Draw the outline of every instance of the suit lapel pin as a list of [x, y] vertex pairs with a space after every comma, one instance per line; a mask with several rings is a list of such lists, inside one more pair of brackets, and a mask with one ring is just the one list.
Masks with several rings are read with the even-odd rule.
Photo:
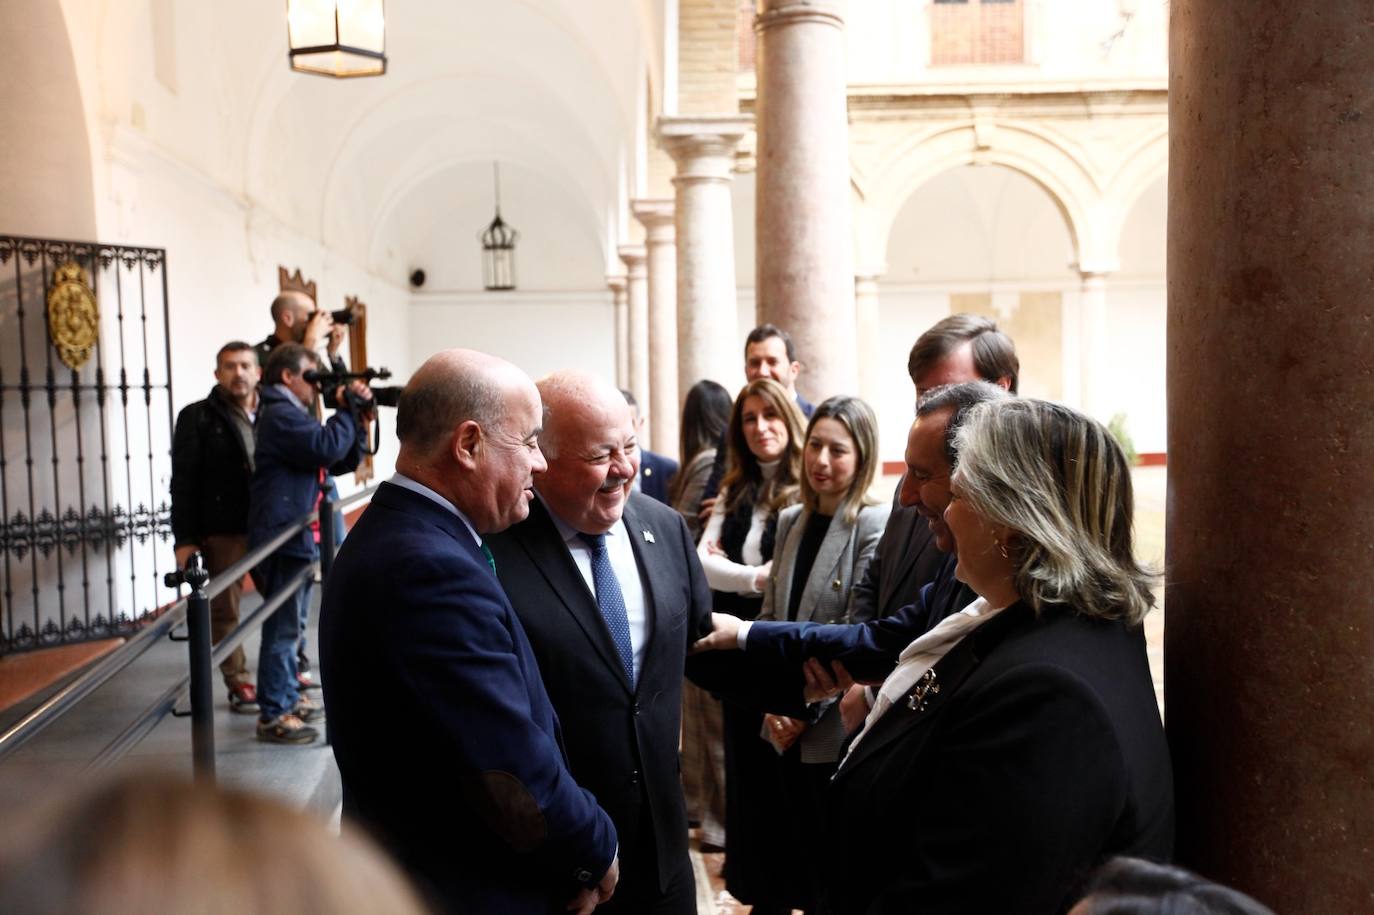
[[645, 466], [643, 469], [643, 476], [647, 477], [652, 475], [652, 468]]
[[642, 532], [645, 542], [652, 544], [656, 542], [653, 534], [648, 530], [643, 530]]

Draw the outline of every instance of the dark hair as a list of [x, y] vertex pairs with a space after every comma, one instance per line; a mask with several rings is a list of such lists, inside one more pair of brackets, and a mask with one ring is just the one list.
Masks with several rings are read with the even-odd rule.
[[1118, 857], [1105, 864], [1089, 882], [1083, 901], [1085, 915], [1275, 915], [1270, 909], [1243, 893], [1205, 879], [1182, 868], [1129, 857]]
[[971, 342], [974, 367], [980, 378], [995, 383], [1004, 377], [1009, 379], [1011, 393], [1017, 393], [1019, 383], [1019, 362], [1012, 339], [1000, 330], [991, 318], [965, 313], [959, 313], [945, 318], [933, 325], [918, 338], [909, 354], [908, 371], [913, 383], [951, 353], [967, 342]]
[[797, 361], [794, 344], [789, 334], [772, 323], [765, 323], [752, 329], [746, 337], [745, 346], [745, 355], [747, 359], [748, 349], [750, 345], [761, 343], [771, 338], [777, 338], [783, 341], [785, 348], [787, 359], [789, 363]]
[[224, 355], [244, 351], [249, 351], [254, 353], [256, 362], [256, 351], [253, 346], [246, 342], [239, 340], [235, 340], [227, 343], [218, 350], [215, 361], [216, 367], [218, 370], [220, 362]]
[[[844, 427], [854, 442], [856, 461], [855, 475], [835, 514], [848, 523], [853, 523], [864, 506], [875, 504], [868, 494], [878, 467], [877, 454], [878, 438], [877, 419], [870, 405], [858, 397], [846, 395], [837, 395], [826, 400], [816, 407], [806, 428], [803, 440], [803, 463], [804, 467], [806, 445], [816, 424], [823, 419], [832, 419]], [[811, 486], [809, 478], [803, 472], [800, 489], [802, 503], [812, 511], [819, 511], [819, 495]]]
[[627, 404], [633, 408], [638, 409], [639, 404], [633, 393], [629, 390], [624, 388], [619, 388], [619, 392], [625, 400]]
[[945, 429], [944, 445], [945, 455], [951, 470], [957, 465], [957, 452], [955, 446], [955, 437], [969, 410], [980, 403], [1008, 396], [1006, 391], [999, 386], [986, 381], [976, 381], [957, 384], [945, 385], [932, 389], [920, 398], [917, 405], [917, 418], [923, 418], [946, 409], [953, 409]]
[[308, 359], [315, 366], [319, 366], [319, 356], [303, 345], [294, 343], [280, 344], [271, 351], [264, 372], [264, 383], [269, 384], [282, 383], [286, 371], [297, 373], [301, 371], [303, 362]]
[[703, 380], [696, 383], [688, 392], [684, 402], [680, 431], [680, 454], [681, 466], [685, 468], [702, 450], [715, 447], [720, 441], [729, 421], [732, 403], [726, 388], [714, 381]]
[[[725, 513], [733, 512], [743, 501], [753, 504], [767, 503], [774, 511], [791, 503], [798, 492], [804, 431], [803, 417], [794, 400], [778, 382], [768, 378], [761, 378], [750, 382], [742, 388], [733, 405], [727, 433], [727, 468], [720, 485], [726, 496]], [[784, 419], [788, 434], [788, 443], [777, 472], [767, 486], [758, 461], [748, 446], [743, 427], [743, 405], [750, 396], [762, 397]]]

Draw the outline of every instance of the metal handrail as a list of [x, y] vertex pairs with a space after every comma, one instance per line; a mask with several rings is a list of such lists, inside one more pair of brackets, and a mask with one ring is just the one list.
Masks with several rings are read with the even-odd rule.
[[[86, 767], [90, 771], [104, 769], [118, 760], [144, 738], [173, 710], [190, 687], [192, 676], [188, 673], [167, 690], [152, 703], [122, 732], [106, 745]], [[243, 619], [233, 632], [216, 645], [211, 657], [211, 665], [221, 662], [257, 627], [312, 579], [319, 564], [311, 562], [291, 579], [287, 587], [278, 592]]]
[[[161, 614], [157, 619], [0, 734], [0, 761], [15, 752], [113, 677], [125, 669], [174, 628], [186, 619], [189, 597], [183, 597]], [[319, 511], [312, 510], [228, 568], [205, 588], [204, 599], [209, 600], [226, 590], [289, 540], [319, 518]], [[266, 615], [259, 609], [238, 625], [220, 645], [232, 642], [219, 656], [220, 661], [252, 631], [246, 624], [260, 625]], [[341, 504], [359, 501], [375, 492], [376, 486], [357, 492], [347, 500], [321, 503], [321, 508], [336, 512]], [[139, 736], [143, 736], [171, 709], [168, 705]], [[185, 688], [185, 683], [178, 683], [175, 692], [168, 690], [175, 700]], [[124, 734], [144, 721], [147, 710]], [[294, 591], [287, 591], [282, 596], [283, 602]], [[161, 707], [161, 700], [149, 708]]]

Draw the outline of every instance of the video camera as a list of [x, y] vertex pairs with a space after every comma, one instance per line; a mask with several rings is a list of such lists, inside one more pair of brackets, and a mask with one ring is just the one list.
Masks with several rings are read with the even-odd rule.
[[[301, 375], [304, 379], [325, 392], [344, 385], [344, 399], [347, 407], [355, 417], [370, 410], [375, 406], [397, 407], [403, 387], [399, 386], [370, 386], [372, 381], [389, 379], [392, 374], [387, 368], [367, 368], [359, 372], [340, 372], [309, 369]], [[346, 386], [356, 379], [369, 384], [373, 400], [364, 400]], [[380, 433], [379, 427], [376, 431], [378, 439], [366, 451], [370, 454], [376, 454]]]

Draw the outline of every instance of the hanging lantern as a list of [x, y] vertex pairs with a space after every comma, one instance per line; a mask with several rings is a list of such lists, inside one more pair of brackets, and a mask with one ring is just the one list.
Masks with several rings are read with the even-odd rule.
[[341, 78], [381, 75], [386, 72], [384, 1], [380, 0], [287, 0], [289, 56], [292, 70]]
[[480, 235], [483, 252], [483, 278], [484, 288], [489, 291], [515, 290], [516, 286], [515, 259], [515, 248], [518, 232], [501, 220], [500, 207], [499, 165], [494, 163], [495, 189], [495, 218]]

